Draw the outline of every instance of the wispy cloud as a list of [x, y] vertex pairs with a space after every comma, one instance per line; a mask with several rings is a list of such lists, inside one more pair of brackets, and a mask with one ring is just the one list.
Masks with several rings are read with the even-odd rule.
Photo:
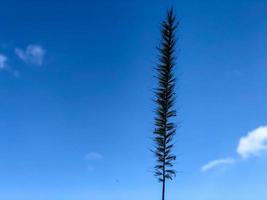
[[231, 164], [234, 164], [235, 162], [236, 161], [232, 158], [226, 158], [222, 159], [214, 160], [208, 163], [201, 167], [201, 171], [204, 172], [205, 172], [214, 168], [216, 168]]
[[43, 64], [43, 60], [44, 58], [45, 52], [44, 48], [39, 45], [31, 44], [26, 47], [26, 50], [21, 50], [23, 49], [17, 48], [15, 50], [15, 54], [22, 60], [27, 63], [28, 63], [41, 66]]
[[1, 54], [0, 55], [0, 70], [6, 68], [7, 57], [5, 55]]
[[103, 160], [101, 159], [103, 159], [103, 155], [97, 152], [88, 152], [90, 153], [86, 154], [85, 158], [90, 161], [90, 162], [87, 168], [89, 172], [90, 171], [91, 172], [95, 170], [95, 168], [93, 164], [92, 166], [93, 161]]
[[84, 157], [88, 160], [98, 160], [103, 159], [103, 158], [102, 154], [95, 152], [91, 152], [89, 153]]
[[260, 156], [262, 152], [267, 150], [267, 126], [261, 126], [250, 132], [245, 136], [240, 139], [239, 144], [237, 148], [237, 153], [243, 158], [248, 158], [252, 156]]
[[3, 70], [8, 73], [12, 75], [17, 78], [21, 75], [20, 74], [18, 70], [11, 68], [13, 67], [8, 66], [7, 62], [8, 60], [7, 56], [6, 56], [2, 54], [0, 54], [0, 71]]
[[[250, 157], [259, 157], [262, 153], [266, 151], [267, 153], [267, 125], [265, 126], [261, 126], [249, 132], [248, 132], [246, 136], [240, 138], [239, 141], [237, 148], [237, 152], [238, 156], [244, 159], [246, 159]], [[234, 164], [237, 160], [238, 159], [229, 158], [225, 158], [227, 159], [220, 159], [214, 160], [208, 163], [201, 167], [201, 171], [204, 172], [217, 167], [224, 165]]]

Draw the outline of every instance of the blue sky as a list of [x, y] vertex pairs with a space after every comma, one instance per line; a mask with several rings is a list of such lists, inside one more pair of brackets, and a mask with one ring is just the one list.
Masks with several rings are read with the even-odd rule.
[[153, 118], [152, 89], [156, 86], [153, 77], [153, 68], [156, 62], [157, 53], [155, 48], [160, 39], [159, 24], [166, 14], [166, 9], [173, 5], [177, 16], [182, 23], [178, 31], [177, 69], [176, 73], [179, 77], [177, 105], [179, 112], [178, 119], [183, 123], [177, 133], [175, 151], [179, 156], [175, 167], [179, 172], [175, 180], [168, 184], [168, 200], [266, 200], [267, 160], [266, 146], [267, 134], [267, 56], [267, 2], [263, 0], [247, 0], [225, 1], [211, 0], [202, 1], [184, 0], [177, 1], [141, 0], [129, 1], [123, 0], [29, 1], [2, 0], [0, 8], [0, 137], [0, 199], [7, 200], [83, 200], [87, 199], [100, 200], [151, 200], [160, 198], [160, 186], [152, 173], [154, 161], [150, 150], [152, 144]]

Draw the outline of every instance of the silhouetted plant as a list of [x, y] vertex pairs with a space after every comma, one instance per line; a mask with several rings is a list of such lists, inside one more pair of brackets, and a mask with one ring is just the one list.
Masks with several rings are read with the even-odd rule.
[[172, 154], [173, 144], [173, 137], [176, 132], [176, 125], [171, 119], [176, 115], [176, 111], [174, 107], [175, 97], [175, 79], [173, 70], [175, 63], [175, 58], [174, 54], [175, 50], [175, 31], [178, 25], [178, 24], [173, 13], [173, 9], [170, 9], [167, 14], [167, 19], [162, 23], [161, 36], [162, 38], [161, 43], [159, 48], [158, 46], [159, 54], [159, 63], [156, 69], [157, 73], [157, 81], [158, 79], [157, 87], [155, 92], [156, 114], [155, 120], [155, 124], [154, 137], [155, 146], [153, 151], [157, 159], [157, 163], [155, 166], [155, 175], [162, 184], [162, 200], [166, 199], [165, 198], [165, 183], [167, 179], [172, 180], [176, 173], [173, 169], [173, 162], [176, 158], [176, 156]]

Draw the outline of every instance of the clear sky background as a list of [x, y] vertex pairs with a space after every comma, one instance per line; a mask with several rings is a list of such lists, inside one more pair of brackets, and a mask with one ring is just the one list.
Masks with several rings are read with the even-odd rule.
[[173, 182], [168, 183], [168, 200], [266, 200], [267, 162], [266, 144], [267, 102], [267, 0], [207, 0], [203, 1], [183, 0], [172, 1], [154, 0], [120, 0], [30, 1], [0, 0], [0, 11], [0, 200], [151, 200], [160, 199], [160, 186], [153, 174], [154, 158], [149, 150], [152, 146], [153, 116], [152, 90], [155, 86], [153, 74], [157, 56], [156, 47], [160, 40], [159, 25], [164, 18], [167, 8], [173, 5], [177, 16], [181, 22], [178, 32], [177, 72], [179, 76], [177, 106], [179, 110], [178, 120], [182, 122], [181, 127], [177, 132], [175, 152], [179, 155], [176, 165], [176, 170], [181, 171]]

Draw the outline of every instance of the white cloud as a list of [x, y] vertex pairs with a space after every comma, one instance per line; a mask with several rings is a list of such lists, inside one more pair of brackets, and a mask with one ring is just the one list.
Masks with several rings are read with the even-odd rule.
[[202, 165], [201, 171], [204, 172], [205, 172], [214, 168], [220, 167], [224, 165], [234, 164], [235, 162], [236, 161], [232, 158], [226, 158], [222, 159], [214, 160], [210, 162], [203, 166]]
[[1, 54], [0, 55], [0, 70], [6, 68], [6, 64], [7, 58], [5, 55]]
[[[257, 157], [260, 156], [265, 150], [267, 153], [267, 125], [265, 126], [261, 126], [249, 132], [248, 132], [246, 136], [240, 138], [239, 143], [237, 148], [237, 152], [240, 157], [244, 159], [255, 156]], [[212, 161], [207, 164], [203, 166], [202, 165], [201, 171], [205, 172], [211, 169], [222, 165], [233, 164], [237, 161], [231, 158], [227, 158], [225, 159], [220, 159]]]
[[22, 60], [27, 63], [31, 63], [32, 64], [41, 66], [43, 63], [44, 56], [45, 54], [45, 50], [39, 45], [37, 45], [31, 44], [27, 46], [26, 50], [23, 50], [19, 48], [16, 48], [15, 51], [16, 55]]
[[103, 158], [103, 156], [99, 153], [95, 152], [92, 152], [88, 153], [85, 157], [87, 158], [85, 159], [92, 160], [99, 160]]
[[237, 153], [243, 158], [247, 158], [253, 156], [259, 156], [262, 152], [267, 150], [267, 126], [261, 126], [250, 132], [244, 137], [241, 138], [237, 149]]

